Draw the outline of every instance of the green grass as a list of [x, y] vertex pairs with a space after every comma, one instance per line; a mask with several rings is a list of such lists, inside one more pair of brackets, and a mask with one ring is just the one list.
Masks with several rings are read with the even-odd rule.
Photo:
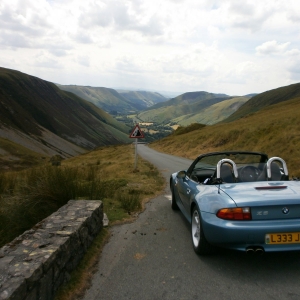
[[247, 101], [249, 100], [249, 97], [235, 97], [212, 105], [198, 111], [194, 109], [192, 114], [188, 115], [183, 115], [170, 121], [175, 122], [183, 126], [187, 126], [192, 123], [200, 123], [210, 125], [215, 124], [226, 118], [237, 110], [241, 106]]
[[295, 98], [300, 97], [300, 83], [296, 83], [291, 85], [277, 88], [257, 95], [250, 100], [246, 103], [238, 110], [222, 122], [231, 122], [237, 120], [242, 117], [252, 114], [268, 106], [273, 105], [290, 100]]
[[46, 157], [20, 145], [6, 139], [0, 137], [0, 147], [2, 150], [0, 154], [0, 170], [19, 170], [37, 165], [42, 163], [46, 161]]
[[10, 172], [0, 173], [0, 247], [9, 242], [45, 218], [72, 199], [101, 200], [110, 222], [118, 222], [132, 217], [132, 213], [141, 210], [145, 201], [162, 189], [164, 180], [156, 168], [142, 159], [138, 160], [138, 173], [134, 169], [134, 147], [130, 145], [106, 147], [62, 162], [61, 166], [46, 165], [17, 172]]
[[[107, 192], [102, 200], [104, 205], [104, 211], [107, 215], [111, 225], [133, 219], [135, 215], [131, 213], [143, 210], [144, 205], [149, 199], [162, 192], [165, 182], [159, 171], [150, 163], [139, 158], [137, 168], [138, 170], [134, 169], [134, 145], [117, 147], [116, 146], [106, 147], [69, 160], [64, 163], [73, 167], [79, 166], [84, 168], [87, 166], [99, 166], [101, 171], [101, 176], [106, 179], [101, 181], [102, 186]], [[56, 296], [55, 300], [68, 300], [81, 298], [88, 286], [103, 246], [109, 237], [109, 231], [104, 229], [98, 236], [88, 250], [81, 263], [71, 275], [71, 279], [66, 285], [62, 286]], [[115, 189], [115, 193], [110, 192]]]

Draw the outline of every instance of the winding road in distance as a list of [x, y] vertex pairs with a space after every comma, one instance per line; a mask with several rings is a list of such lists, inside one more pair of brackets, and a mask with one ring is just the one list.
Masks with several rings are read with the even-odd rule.
[[[98, 266], [98, 270], [94, 275], [91, 286], [82, 299], [87, 300], [103, 299], [107, 300], [122, 299], [146, 300], [167, 299], [214, 299], [230, 300], [253, 299], [257, 300], [264, 299], [300, 299], [300, 252], [266, 254], [262, 256], [248, 256], [244, 253], [225, 250], [220, 250], [215, 255], [201, 257], [195, 254], [192, 247], [189, 225], [185, 220], [180, 212], [172, 211], [170, 202], [171, 196], [169, 188], [167, 185], [165, 192], [148, 203], [145, 210], [134, 223], [115, 226], [112, 229], [112, 236], [104, 248]], [[138, 154], [156, 166], [168, 180], [171, 173], [188, 167], [192, 161], [186, 159], [157, 152], [144, 145], [138, 144]]]

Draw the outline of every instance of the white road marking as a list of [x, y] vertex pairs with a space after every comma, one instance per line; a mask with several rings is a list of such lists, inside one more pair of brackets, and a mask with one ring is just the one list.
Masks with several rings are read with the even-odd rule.
[[172, 196], [170, 195], [164, 195], [165, 197], [166, 198], [171, 201], [172, 200]]

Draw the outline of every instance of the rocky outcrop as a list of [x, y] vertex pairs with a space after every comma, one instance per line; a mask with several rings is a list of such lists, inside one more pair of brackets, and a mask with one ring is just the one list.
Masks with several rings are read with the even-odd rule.
[[44, 300], [53, 299], [58, 288], [70, 278], [70, 272], [76, 267], [95, 237], [102, 228], [103, 212], [103, 206], [101, 201], [79, 200], [70, 200], [66, 205], [62, 207], [56, 212], [36, 225], [14, 240], [0, 249], [0, 299], [22, 299], [29, 300], [42, 299]]

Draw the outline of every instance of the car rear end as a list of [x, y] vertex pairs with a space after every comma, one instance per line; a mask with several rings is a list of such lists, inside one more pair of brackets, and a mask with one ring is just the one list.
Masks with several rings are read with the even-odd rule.
[[201, 212], [204, 230], [207, 240], [211, 243], [220, 246], [228, 248], [251, 252], [280, 251], [300, 250], [300, 182], [294, 181], [282, 181], [280, 182], [265, 182], [230, 184], [224, 184], [220, 186], [221, 190], [234, 200], [236, 207], [232, 207], [228, 208], [224, 207], [212, 212]]

